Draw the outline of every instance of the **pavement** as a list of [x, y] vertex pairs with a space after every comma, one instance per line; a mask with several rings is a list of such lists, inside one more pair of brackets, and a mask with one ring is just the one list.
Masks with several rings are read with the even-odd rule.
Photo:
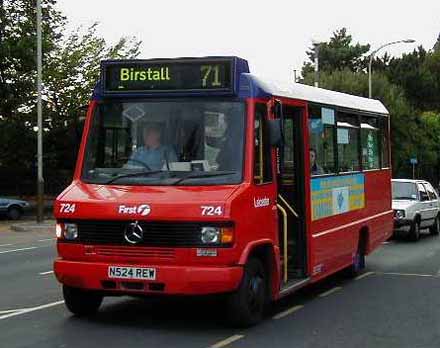
[[73, 317], [64, 307], [60, 287], [52, 274], [52, 264], [56, 254], [54, 233], [39, 231], [27, 233], [9, 231], [0, 234], [0, 330], [2, 347], [116, 347], [261, 348], [291, 347], [308, 348], [393, 348], [440, 347], [440, 238], [424, 235], [418, 243], [395, 240], [387, 242], [367, 259], [368, 266], [363, 274], [354, 279], [347, 279], [340, 273], [314, 285], [307, 287], [275, 304], [272, 311], [260, 325], [246, 330], [233, 329], [226, 323], [222, 313], [222, 307], [218, 297], [207, 299], [172, 299], [106, 298], [99, 314], [86, 319]]
[[27, 217], [27, 218], [15, 221], [4, 219], [0, 220], [0, 233], [12, 231], [19, 232], [30, 232], [28, 233], [40, 232], [55, 233], [55, 221], [52, 217], [46, 218], [42, 223], [37, 223], [35, 217]]

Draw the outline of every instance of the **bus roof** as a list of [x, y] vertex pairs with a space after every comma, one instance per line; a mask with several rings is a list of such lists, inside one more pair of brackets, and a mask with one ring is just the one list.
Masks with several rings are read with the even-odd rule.
[[262, 97], [264, 95], [270, 95], [284, 97], [333, 106], [344, 108], [357, 110], [365, 112], [384, 114], [388, 115], [389, 113], [385, 106], [378, 100], [366, 98], [316, 87], [298, 83], [294, 83], [288, 84], [280, 82], [268, 81], [251, 74], [242, 74], [247, 76], [253, 86], [253, 90]]

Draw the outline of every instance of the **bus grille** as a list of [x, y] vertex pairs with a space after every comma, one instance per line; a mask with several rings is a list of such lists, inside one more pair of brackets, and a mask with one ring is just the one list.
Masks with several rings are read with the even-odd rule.
[[143, 231], [143, 240], [133, 245], [128, 242], [125, 238], [126, 227], [133, 221], [103, 221], [81, 220], [79, 221], [71, 221], [78, 224], [79, 242], [86, 244], [96, 244], [122, 245], [141, 246], [180, 247], [207, 246], [201, 243], [200, 236], [201, 226], [207, 224], [188, 222], [150, 222], [140, 221], [138, 222]]
[[168, 248], [157, 248], [141, 247], [111, 246], [105, 245], [107, 246], [97, 246], [93, 249], [96, 254], [100, 256], [111, 256], [134, 257], [148, 257], [158, 259], [169, 260], [173, 260], [175, 257], [175, 253], [174, 249]]

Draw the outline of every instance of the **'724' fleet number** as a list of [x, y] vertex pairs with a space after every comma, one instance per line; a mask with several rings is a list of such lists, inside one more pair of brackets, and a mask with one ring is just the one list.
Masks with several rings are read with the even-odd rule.
[[61, 203], [60, 206], [60, 213], [74, 213], [76, 208], [76, 204], [66, 203]]
[[223, 215], [223, 210], [221, 206], [201, 206], [201, 212], [202, 216], [219, 216]]

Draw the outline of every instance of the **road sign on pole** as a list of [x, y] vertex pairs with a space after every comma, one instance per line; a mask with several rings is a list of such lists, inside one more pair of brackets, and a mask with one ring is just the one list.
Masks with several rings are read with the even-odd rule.
[[418, 162], [417, 158], [412, 158], [411, 157], [410, 162], [412, 166], [412, 175], [414, 180], [415, 178], [415, 167], [418, 163]]

